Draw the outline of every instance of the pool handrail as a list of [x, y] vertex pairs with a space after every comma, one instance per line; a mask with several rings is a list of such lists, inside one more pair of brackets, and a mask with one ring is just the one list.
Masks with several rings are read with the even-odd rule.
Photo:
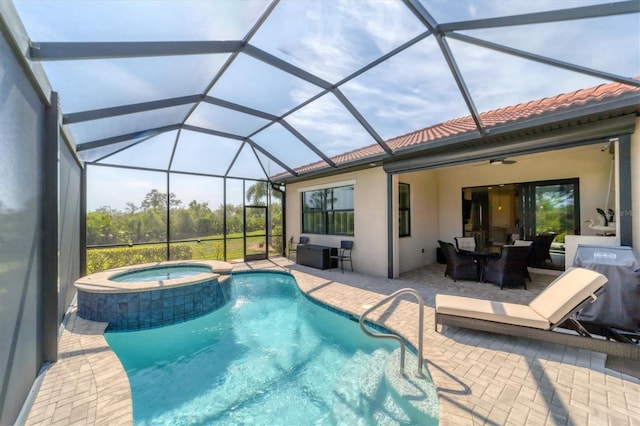
[[400, 373], [404, 376], [405, 356], [405, 344], [403, 338], [402, 338], [396, 334], [382, 333], [372, 333], [366, 328], [364, 322], [367, 315], [374, 310], [391, 300], [403, 294], [411, 294], [415, 296], [419, 302], [418, 347], [418, 358], [417, 377], [423, 377], [422, 366], [423, 362], [422, 358], [423, 352], [423, 330], [424, 304], [422, 296], [415, 290], [411, 288], [405, 288], [399, 290], [384, 298], [374, 305], [370, 307], [360, 316], [359, 323], [361, 330], [367, 335], [374, 338], [388, 338], [396, 340], [400, 343]]

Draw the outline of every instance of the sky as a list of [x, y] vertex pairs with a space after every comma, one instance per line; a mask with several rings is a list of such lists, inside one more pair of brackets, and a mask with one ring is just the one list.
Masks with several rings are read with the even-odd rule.
[[[281, 115], [322, 92], [322, 88], [286, 73], [241, 52], [211, 88], [212, 81], [231, 55], [227, 54], [42, 62], [54, 90], [58, 91], [63, 114], [204, 93], [274, 115]], [[147, 130], [181, 122], [250, 139], [294, 169], [321, 159], [280, 124], [203, 103], [192, 109], [192, 104], [67, 126], [78, 144], [129, 133], [141, 133], [134, 150], [124, 150], [101, 161], [150, 167], [160, 165], [212, 174], [225, 174], [235, 157], [233, 174], [255, 178], [264, 175], [254, 152], [240, 141], [185, 131], [150, 137]], [[250, 40], [250, 44], [333, 85], [427, 30], [400, 0], [300, 1], [282, 0]], [[269, 1], [232, 1], [82, 1], [14, 0], [15, 5], [32, 42], [242, 40], [268, 6]], [[434, 36], [430, 36], [338, 87], [383, 140], [470, 114]], [[640, 76], [640, 21], [637, 14], [566, 22], [468, 31], [463, 34], [537, 54], [628, 77]], [[445, 38], [479, 112], [490, 110], [609, 82]], [[286, 122], [329, 157], [376, 143], [335, 95], [328, 93], [287, 116]], [[452, 22], [599, 4], [605, 1], [523, 0], [422, 0], [423, 6], [440, 23]], [[111, 148], [80, 153], [90, 162], [129, 144], [124, 142]], [[269, 173], [278, 173], [285, 170], [270, 160]], [[134, 199], [134, 187], [140, 183], [133, 179], [127, 187]], [[117, 204], [106, 191], [104, 204]]]

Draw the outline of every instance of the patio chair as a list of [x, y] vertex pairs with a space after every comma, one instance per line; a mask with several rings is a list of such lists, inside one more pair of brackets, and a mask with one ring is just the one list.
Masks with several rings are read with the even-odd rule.
[[342, 274], [344, 271], [344, 262], [347, 261], [349, 262], [351, 267], [351, 271], [353, 271], [352, 257], [351, 256], [353, 245], [353, 241], [349, 240], [342, 240], [340, 246], [335, 255], [330, 255], [330, 265], [329, 269], [331, 270], [334, 259], [339, 264]]
[[478, 280], [478, 270], [477, 265], [474, 261], [473, 257], [468, 255], [463, 254], [457, 251], [452, 243], [443, 242], [439, 240], [438, 242], [440, 245], [446, 261], [446, 265], [445, 276], [448, 276], [454, 280], [454, 283], [457, 279]]
[[531, 252], [529, 258], [529, 265], [532, 266], [543, 264], [548, 260], [552, 262], [552, 259], [550, 253], [550, 247], [552, 243], [556, 236], [556, 233], [541, 233], [532, 238], [532, 247]]
[[475, 251], [477, 246], [477, 245], [476, 241], [474, 237], [454, 237], [455, 243], [456, 243], [456, 247], [458, 251]]
[[483, 281], [499, 284], [501, 291], [505, 286], [524, 286], [525, 291], [527, 288], [525, 278], [529, 275], [527, 269], [528, 258], [531, 246], [514, 246], [503, 246], [498, 257], [488, 258], [484, 266], [483, 275]]
[[[526, 240], [514, 239], [512, 245], [519, 246], [524, 246], [531, 247], [533, 243], [534, 242]], [[524, 269], [524, 276], [530, 280], [528, 281], [531, 281], [531, 277], [528, 270], [528, 265], [530, 264], [530, 260], [528, 258], [527, 263], [527, 264]], [[530, 253], [528, 257], [532, 256], [531, 255]]]
[[296, 246], [293, 238], [295, 237], [291, 236], [288, 242], [287, 247], [287, 257], [290, 257], [292, 253], [295, 253], [296, 251], [297, 246]]
[[295, 237], [291, 236], [288, 243], [288, 257], [290, 257], [292, 253], [296, 253], [297, 251], [297, 247], [300, 245], [308, 244], [309, 238], [307, 237], [301, 236], [299, 241], [298, 243], [294, 242], [294, 238]]
[[[591, 337], [574, 315], [583, 308], [597, 299], [596, 295], [603, 287], [608, 280], [605, 276], [597, 272], [583, 268], [570, 268], [556, 279], [538, 296], [527, 305], [440, 294], [435, 296], [435, 330], [438, 331], [438, 324], [466, 328], [566, 345], [635, 360], [640, 359], [640, 346]], [[552, 331], [556, 328], [568, 328], [577, 331], [578, 335], [572, 333]]]

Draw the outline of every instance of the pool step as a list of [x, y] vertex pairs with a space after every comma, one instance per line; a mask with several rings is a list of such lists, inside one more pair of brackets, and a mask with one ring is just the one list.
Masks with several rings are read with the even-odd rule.
[[[243, 421], [228, 414], [246, 404], [259, 404], [262, 411], [278, 412], [285, 423], [295, 424], [304, 423], [305, 417], [295, 417], [301, 415], [306, 411], [318, 415], [328, 413], [326, 419], [329, 423], [352, 424], [368, 424], [381, 423], [374, 420], [373, 413], [367, 413], [370, 400], [380, 400], [381, 385], [384, 388], [384, 365], [389, 353], [381, 350], [371, 354], [357, 353], [344, 365], [332, 365], [333, 361], [340, 358], [332, 353], [333, 348], [329, 347], [313, 354], [308, 354], [300, 364], [282, 370], [280, 374], [267, 374], [267, 379], [260, 388], [265, 390], [254, 394], [247, 394], [246, 390], [228, 389], [223, 383], [216, 393], [219, 409], [210, 413], [207, 420], [225, 422]], [[296, 376], [303, 386], [301, 391], [289, 387], [289, 376]], [[290, 394], [287, 398], [281, 399], [273, 396], [281, 392]], [[370, 369], [365, 366], [375, 365], [379, 368]], [[385, 391], [387, 398], [393, 402], [391, 396]], [[319, 377], [324, 379], [318, 383]]]
[[417, 377], [417, 356], [408, 350], [405, 356], [405, 371], [404, 375], [400, 375], [400, 349], [396, 349], [388, 359], [385, 368], [384, 377], [388, 387], [394, 399], [411, 417], [413, 422], [424, 424], [430, 420], [429, 418], [433, 419], [434, 424], [438, 424], [437, 420], [439, 416], [439, 407], [436, 389], [430, 376], [425, 368], [423, 368], [424, 377]]
[[[384, 383], [383, 369], [379, 367], [383, 366], [389, 353], [382, 350], [377, 350], [371, 354], [357, 353], [341, 368], [333, 385], [333, 399], [331, 403], [333, 418], [344, 424], [368, 424], [373, 423], [373, 413], [368, 412], [372, 400], [379, 400], [381, 387]], [[379, 366], [376, 368], [368, 368], [368, 366]]]

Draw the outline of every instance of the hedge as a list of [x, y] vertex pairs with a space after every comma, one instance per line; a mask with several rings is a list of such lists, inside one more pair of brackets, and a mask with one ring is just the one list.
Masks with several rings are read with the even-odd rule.
[[[166, 245], [160, 245], [156, 246], [124, 247], [111, 248], [87, 249], [87, 274], [89, 274], [113, 268], [137, 264], [166, 261]], [[188, 260], [192, 259], [192, 251], [191, 247], [184, 245], [171, 245], [170, 250], [170, 258], [173, 260]]]

